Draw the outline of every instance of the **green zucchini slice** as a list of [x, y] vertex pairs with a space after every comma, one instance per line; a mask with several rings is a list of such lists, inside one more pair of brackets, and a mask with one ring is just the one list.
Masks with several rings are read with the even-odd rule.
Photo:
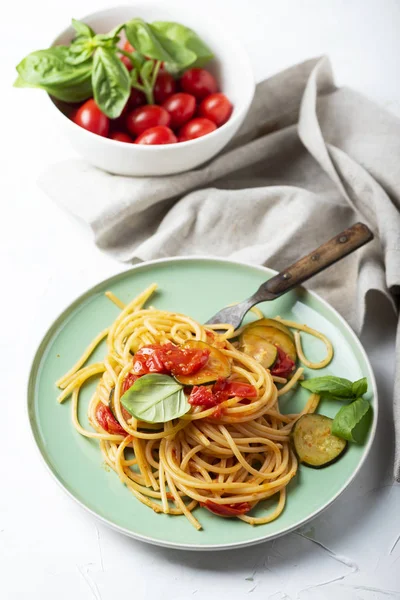
[[241, 340], [241, 345], [240, 350], [253, 358], [265, 368], [268, 369], [273, 366], [277, 358], [278, 352], [276, 346], [275, 346], [260, 336], [252, 334], [250, 329], [248, 332], [243, 334]]
[[227, 378], [231, 373], [231, 362], [220, 350], [202, 341], [191, 340], [182, 345], [183, 349], [193, 348], [194, 349], [207, 349], [210, 353], [207, 363], [198, 371], [190, 375], [183, 375], [175, 376], [175, 379], [184, 385], [198, 385], [213, 382], [220, 378]]
[[344, 452], [347, 446], [347, 441], [336, 436], [331, 433], [332, 419], [323, 415], [313, 414], [304, 414], [295, 424], [291, 433], [291, 439], [295, 452], [301, 463], [310, 467], [317, 468], [325, 467], [337, 460]]
[[273, 327], [278, 329], [284, 333], [294, 341], [294, 336], [291, 330], [285, 325], [280, 321], [276, 319], [267, 318], [263, 318], [258, 320], [251, 323], [247, 326], [248, 330], [249, 328], [262, 326]]
[[240, 340], [242, 346], [246, 346], [246, 336], [250, 335], [257, 336], [263, 339], [271, 345], [277, 346], [296, 363], [297, 355], [295, 345], [292, 338], [286, 333], [279, 328], [274, 326], [250, 325], [249, 327], [244, 329], [241, 335]]

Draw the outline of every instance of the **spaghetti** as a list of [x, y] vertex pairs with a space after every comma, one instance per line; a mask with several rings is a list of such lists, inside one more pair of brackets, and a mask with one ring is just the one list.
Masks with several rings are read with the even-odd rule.
[[[99, 333], [76, 364], [56, 383], [61, 390], [59, 403], [72, 395], [72, 421], [80, 435], [98, 440], [105, 461], [115, 472], [136, 498], [156, 512], [173, 515], [184, 514], [196, 529], [202, 528], [193, 511], [200, 504], [220, 516], [234, 516], [252, 525], [265, 524], [277, 518], [285, 506], [287, 485], [297, 472], [298, 463], [289, 439], [292, 426], [302, 414], [315, 411], [320, 397], [312, 393], [301, 414], [283, 415], [279, 409], [278, 398], [295, 387], [303, 372], [301, 366], [288, 377], [273, 374], [255, 359], [238, 349], [238, 343], [234, 341], [238, 334], [231, 325], [204, 326], [184, 315], [144, 306], [157, 287], [154, 283], [126, 306], [111, 291], [105, 294], [122, 312], [110, 327]], [[219, 351], [230, 364], [229, 382], [245, 384], [255, 390], [250, 399], [232, 395], [223, 397], [217, 406], [193, 405], [187, 413], [164, 423], [152, 423], [139, 421], [126, 411], [120, 401], [132, 375], [133, 359], [142, 347], [171, 344], [178, 347], [192, 340], [205, 343]], [[296, 349], [300, 361], [310, 368], [322, 368], [333, 358], [332, 346], [325, 336], [307, 326], [279, 319], [282, 325], [296, 329]], [[319, 363], [313, 363], [305, 357], [298, 330], [320, 338], [327, 347], [327, 357]], [[79, 395], [83, 385], [92, 377], [100, 378], [88, 407], [88, 417], [93, 430], [87, 430], [79, 423], [78, 414]], [[262, 517], [247, 514], [260, 502], [275, 495], [278, 500], [272, 511]], [[85, 366], [88, 359], [106, 337], [107, 351], [104, 361]], [[109, 412], [110, 394], [113, 400], [113, 415]], [[184, 388], [190, 402], [191, 389]], [[262, 313], [257, 309], [256, 316], [262, 318]]]

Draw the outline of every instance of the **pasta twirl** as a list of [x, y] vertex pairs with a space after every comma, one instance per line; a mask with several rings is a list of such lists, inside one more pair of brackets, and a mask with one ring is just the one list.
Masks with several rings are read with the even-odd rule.
[[[121, 311], [114, 323], [98, 335], [79, 360], [57, 383], [62, 391], [59, 397], [60, 403], [72, 395], [72, 422], [81, 435], [97, 440], [105, 460], [137, 499], [158, 513], [184, 516], [199, 530], [201, 525], [193, 511], [199, 504], [222, 516], [234, 516], [253, 525], [268, 523], [280, 515], [285, 505], [287, 485], [296, 474], [298, 465], [290, 444], [290, 429], [300, 415], [282, 415], [277, 398], [290, 391], [302, 376], [301, 366], [289, 379], [274, 376], [252, 357], [240, 351], [233, 340], [237, 334], [227, 325], [217, 332], [215, 327], [202, 325], [186, 315], [144, 307], [156, 288], [155, 283], [126, 306], [113, 294], [107, 291], [107, 296]], [[193, 406], [182, 417], [163, 423], [149, 423], [135, 419], [126, 411], [121, 403], [125, 382], [132, 372], [133, 357], [143, 346], [171, 344], [178, 346], [192, 340], [204, 342], [217, 348], [229, 360], [231, 367], [230, 381], [247, 383], [257, 390], [253, 398], [229, 397], [213, 407]], [[97, 376], [98, 384], [88, 406], [88, 417], [93, 430], [87, 430], [79, 424], [78, 411], [80, 392], [86, 381]], [[323, 335], [305, 326], [282, 320], [284, 324], [319, 337], [327, 346], [327, 358], [319, 363], [311, 363], [304, 355], [299, 337], [296, 342], [299, 358], [309, 366], [316, 369], [332, 359], [332, 346]], [[252, 516], [251, 511], [258, 503], [273, 496], [277, 499], [275, 508], [264, 516]], [[105, 338], [107, 347], [104, 361], [85, 366], [91, 354]], [[104, 406], [107, 411], [111, 394], [115, 421], [109, 431], [99, 417]], [[315, 411], [320, 398], [313, 393], [301, 414]], [[277, 382], [284, 385], [278, 391]], [[263, 317], [258, 309], [257, 316]]]

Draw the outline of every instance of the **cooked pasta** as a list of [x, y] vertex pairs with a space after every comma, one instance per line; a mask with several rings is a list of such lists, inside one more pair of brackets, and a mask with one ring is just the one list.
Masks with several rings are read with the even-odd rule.
[[[96, 337], [73, 367], [56, 384], [62, 390], [58, 400], [62, 402], [72, 395], [72, 421], [79, 434], [98, 441], [105, 460], [137, 499], [158, 513], [184, 515], [197, 530], [202, 528], [194, 509], [200, 505], [221, 516], [234, 516], [252, 525], [265, 524], [277, 518], [285, 507], [287, 483], [296, 475], [298, 463], [290, 443], [290, 428], [302, 414], [315, 411], [320, 397], [313, 393], [300, 414], [282, 415], [279, 408], [279, 398], [294, 388], [302, 377], [303, 367], [293, 368], [290, 374], [275, 373], [238, 348], [237, 335], [231, 325], [204, 326], [186, 315], [144, 307], [156, 288], [155, 283], [126, 305], [111, 292], [105, 294], [121, 311], [116, 320]], [[164, 348], [185, 348], [193, 342], [203, 342], [201, 346], [221, 357], [222, 363], [229, 368], [229, 376], [207, 385], [187, 385], [185, 377], [181, 377], [186, 404], [185, 413], [164, 422], [150, 422], [138, 419], [127, 410], [121, 399], [140, 377], [133, 361], [147, 348], [149, 355]], [[307, 326], [279, 319], [281, 325], [296, 329], [295, 344], [299, 361], [314, 369], [326, 365], [333, 357], [332, 346], [325, 336]], [[322, 339], [327, 348], [327, 357], [319, 363], [313, 363], [305, 357], [297, 329]], [[82, 386], [94, 376], [99, 380], [88, 407], [88, 417], [92, 430], [85, 429], [78, 421], [78, 405]], [[251, 511], [259, 502], [272, 497], [277, 500], [275, 507], [266, 514], [252, 516]], [[106, 339], [106, 347], [104, 361], [86, 365], [93, 352]], [[209, 362], [192, 375], [196, 381]], [[203, 349], [202, 360], [211, 361]], [[256, 317], [263, 318], [261, 311], [256, 309]], [[190, 356], [201, 357], [197, 349]], [[168, 363], [164, 359], [162, 374]], [[200, 388], [199, 401], [195, 400]], [[206, 394], [208, 400], [200, 400]]]

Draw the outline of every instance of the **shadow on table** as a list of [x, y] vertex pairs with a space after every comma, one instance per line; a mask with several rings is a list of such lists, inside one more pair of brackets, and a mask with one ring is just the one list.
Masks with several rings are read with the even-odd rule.
[[377, 513], [382, 513], [382, 504], [387, 498], [393, 483], [393, 473], [394, 438], [392, 404], [393, 392], [391, 387], [394, 359], [392, 364], [384, 363], [382, 348], [386, 343], [388, 348], [393, 347], [395, 328], [395, 318], [388, 306], [387, 300], [380, 294], [371, 292], [368, 297], [368, 332], [360, 337], [367, 350], [376, 376], [379, 396], [379, 409], [377, 433], [372, 449], [358, 476], [336, 501], [319, 516], [295, 532], [268, 542], [241, 549], [211, 552], [197, 551], [183, 551], [151, 546], [130, 540], [132, 544], [140, 544], [140, 552], [159, 557], [177, 566], [185, 566], [195, 570], [199, 570], [250, 575], [249, 581], [252, 581], [251, 572], [261, 568], [270, 570], [269, 566], [278, 565], [283, 569], [289, 565], [300, 566], [304, 560], [309, 560], [309, 552], [326, 547], [331, 553], [341, 552], [340, 548], [348, 547], [350, 539], [360, 527], [368, 528], [370, 522], [376, 519], [372, 527], [376, 528], [378, 520]]

